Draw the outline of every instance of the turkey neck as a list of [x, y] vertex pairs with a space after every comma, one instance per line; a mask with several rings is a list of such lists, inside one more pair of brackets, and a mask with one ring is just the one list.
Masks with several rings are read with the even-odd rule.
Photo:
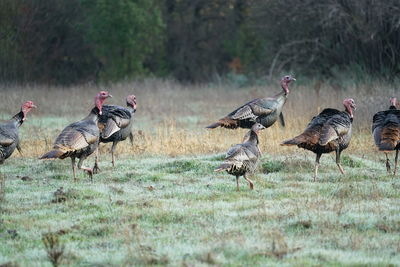
[[282, 97], [287, 98], [287, 97], [289, 93], [288, 86], [286, 85], [287, 86], [282, 85], [281, 88], [282, 86], [282, 91], [277, 94], [273, 96], [273, 98], [277, 98]]
[[349, 116], [352, 120], [353, 118], [353, 111], [351, 107], [349, 107], [345, 106], [345, 111]]
[[256, 146], [257, 146], [259, 142], [258, 135], [255, 131], [251, 130], [250, 132], [250, 136], [247, 142], [252, 144]]
[[396, 106], [391, 105], [389, 108], [389, 110], [397, 110]]
[[132, 105], [127, 103], [127, 108], [131, 113], [132, 114], [136, 112], [136, 110]]
[[18, 127], [21, 125], [22, 125], [24, 116], [24, 114], [22, 110], [21, 109], [21, 111], [12, 117], [13, 122], [17, 128]]
[[94, 122], [95, 123], [99, 122], [98, 121], [99, 110], [96, 106], [95, 108], [93, 108], [89, 114], [84, 120], [89, 120]]

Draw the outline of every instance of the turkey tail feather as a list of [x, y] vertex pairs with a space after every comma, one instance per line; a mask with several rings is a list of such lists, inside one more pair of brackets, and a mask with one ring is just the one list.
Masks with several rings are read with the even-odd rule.
[[231, 129], [235, 129], [239, 127], [238, 122], [238, 120], [235, 120], [228, 117], [225, 117], [219, 120], [219, 121], [208, 126], [206, 127], [211, 129], [215, 128], [220, 127]]
[[394, 125], [390, 125], [382, 129], [381, 136], [381, 141], [379, 145], [379, 150], [384, 151], [389, 151], [394, 150], [400, 140], [400, 128]]
[[39, 158], [40, 159], [53, 159], [58, 158], [64, 154], [65, 152], [58, 150], [52, 150], [48, 152]]
[[215, 123], [214, 123], [206, 127], [206, 128], [213, 129], [218, 127], [222, 125], [218, 122], [217, 122]]
[[308, 129], [307, 129], [301, 134], [291, 139], [284, 141], [281, 145], [285, 146], [296, 145], [299, 147], [311, 150], [317, 145], [320, 137], [320, 127], [313, 127]]
[[298, 135], [300, 136], [297, 136], [291, 139], [287, 140], [280, 144], [281, 145], [283, 146], [298, 145], [306, 141], [303, 135]]
[[392, 142], [388, 142], [388, 139], [387, 142], [381, 142], [381, 144], [379, 146], [379, 150], [382, 151], [393, 151], [396, 146], [397, 145]]
[[230, 163], [223, 163], [215, 169], [214, 172], [218, 172], [230, 169], [232, 166], [232, 164]]

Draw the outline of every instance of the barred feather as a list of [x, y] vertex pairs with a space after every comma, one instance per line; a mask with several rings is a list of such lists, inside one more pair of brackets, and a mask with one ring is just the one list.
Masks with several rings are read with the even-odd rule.
[[400, 125], [396, 124], [389, 124], [391, 125], [387, 125], [382, 129], [381, 134], [381, 140], [379, 146], [379, 150], [384, 151], [391, 151], [395, 149], [398, 145], [400, 141]]

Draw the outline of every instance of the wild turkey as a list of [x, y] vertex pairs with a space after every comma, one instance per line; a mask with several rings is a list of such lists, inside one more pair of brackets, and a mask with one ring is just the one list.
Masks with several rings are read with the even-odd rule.
[[386, 164], [387, 172], [390, 173], [390, 162], [388, 157], [388, 153], [396, 149], [394, 175], [396, 175], [397, 169], [398, 155], [400, 147], [400, 110], [397, 110], [397, 98], [390, 98], [390, 106], [388, 110], [378, 112], [373, 116], [373, 120], [372, 131], [375, 143], [379, 150], [384, 152], [386, 156]]
[[37, 108], [32, 101], [26, 101], [21, 107], [21, 111], [14, 116], [8, 121], [0, 124], [0, 164], [3, 164], [5, 160], [10, 157], [16, 148], [21, 152], [19, 141], [19, 127], [22, 125], [26, 118], [27, 113], [33, 108]]
[[78, 168], [87, 172], [92, 180], [93, 170], [90, 168], [82, 166], [83, 161], [97, 149], [99, 142], [99, 137], [100, 133], [97, 124], [98, 120], [98, 116], [102, 114], [102, 107], [104, 102], [108, 97], [112, 97], [107, 91], [100, 91], [95, 98], [95, 106], [91, 111], [88, 116], [81, 120], [68, 125], [60, 134], [56, 139], [52, 150], [43, 155], [40, 159], [53, 159], [58, 158], [63, 159], [69, 157], [71, 157], [74, 180], [76, 180], [76, 172], [75, 159], [79, 157]]
[[284, 118], [282, 113], [282, 109], [287, 99], [289, 92], [289, 83], [296, 80], [296, 79], [288, 75], [282, 78], [280, 82], [283, 91], [280, 93], [272, 97], [262, 98], [258, 98], [251, 101], [238, 108], [217, 122], [206, 127], [212, 129], [219, 127], [222, 127], [231, 129], [242, 128], [251, 128], [254, 123], [258, 122], [267, 128], [273, 125], [279, 117], [281, 124], [285, 126]]
[[341, 111], [329, 108], [323, 110], [319, 115], [314, 117], [308, 125], [304, 132], [300, 135], [292, 139], [283, 142], [281, 145], [297, 145], [298, 147], [306, 149], [316, 153], [316, 162], [314, 174], [314, 182], [317, 178], [320, 157], [324, 153], [336, 152], [336, 163], [341, 173], [344, 174], [344, 171], [340, 163], [340, 156], [342, 151], [347, 148], [350, 142], [352, 133], [353, 110], [355, 110], [356, 106], [353, 99], [344, 99], [343, 104], [346, 111]]
[[249, 132], [245, 137], [243, 143], [232, 146], [227, 152], [224, 162], [218, 167], [214, 170], [215, 172], [226, 171], [230, 174], [236, 176], [237, 188], [239, 192], [239, 177], [243, 176], [245, 180], [249, 183], [250, 188], [253, 189], [254, 183], [247, 176], [248, 173], [252, 173], [256, 170], [259, 160], [261, 156], [261, 152], [258, 146], [259, 142], [258, 136], [258, 132], [263, 129], [265, 129], [265, 127], [259, 123], [255, 123]]
[[[126, 99], [127, 108], [122, 107], [113, 105], [103, 105], [103, 114], [99, 118], [100, 138], [100, 143], [107, 143], [112, 142], [111, 154], [112, 156], [112, 165], [114, 166], [115, 162], [114, 153], [118, 142], [123, 141], [129, 137], [132, 144], [133, 142], [133, 136], [132, 132], [133, 116], [136, 111], [137, 104], [135, 95], [129, 95]], [[98, 163], [96, 157], [96, 163], [95, 168], [99, 169], [98, 168]]]

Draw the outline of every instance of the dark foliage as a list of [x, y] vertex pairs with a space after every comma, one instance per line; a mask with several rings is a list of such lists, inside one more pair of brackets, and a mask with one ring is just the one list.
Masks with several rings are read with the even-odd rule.
[[164, 76], [168, 75], [184, 81], [204, 81], [229, 74], [243, 74], [251, 77], [267, 76], [271, 78], [282, 72], [293, 70], [304, 75], [334, 77], [343, 70], [392, 79], [400, 70], [400, 2], [396, 0], [381, 1], [365, 0], [281, 0], [193, 0], [189, 1], [173, 0], [60, 0], [56, 1], [2, 0], [0, 4], [0, 81], [57, 83], [66, 84], [93, 81], [112, 81], [148, 75]]

